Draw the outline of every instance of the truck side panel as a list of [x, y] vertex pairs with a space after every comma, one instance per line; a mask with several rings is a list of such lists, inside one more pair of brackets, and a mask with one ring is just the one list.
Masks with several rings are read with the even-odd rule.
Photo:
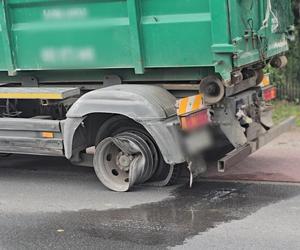
[[[113, 68], [135, 68], [136, 73], [143, 73], [144, 68], [204, 66], [213, 65], [213, 58], [210, 48], [211, 42], [211, 17], [209, 1], [187, 0], [141, 0], [85, 1], [81, 0], [77, 1], [15, 0], [8, 0], [1, 3], [2, 15], [7, 14], [6, 19], [2, 18], [1, 28], [2, 26], [0, 49], [0, 55], [4, 55], [3, 49], [11, 51], [15, 62], [13, 66], [8, 62], [0, 64], [0, 68], [5, 71], [13, 67], [19, 70], [86, 69]], [[9, 28], [6, 33], [11, 41], [10, 47], [5, 38], [5, 27]]]

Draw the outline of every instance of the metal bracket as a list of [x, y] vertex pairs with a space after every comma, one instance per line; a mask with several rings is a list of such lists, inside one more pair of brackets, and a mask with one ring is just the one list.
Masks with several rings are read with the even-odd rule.
[[246, 90], [252, 88], [256, 86], [256, 77], [254, 77], [244, 80], [238, 84], [236, 85], [230, 86], [226, 88], [226, 96], [228, 97], [233, 96]]
[[36, 77], [30, 76], [25, 76], [21, 78], [21, 83], [23, 87], [38, 87], [39, 85], [38, 79]]
[[252, 152], [252, 149], [250, 145], [246, 145], [245, 147], [242, 147], [238, 149], [236, 149], [227, 154], [225, 157], [218, 161], [218, 172], [224, 173], [227, 167], [233, 166], [240, 162], [242, 160], [249, 156]]
[[108, 87], [114, 85], [118, 85], [122, 84], [122, 79], [117, 75], [108, 75], [104, 77], [103, 81], [103, 85], [104, 87]]

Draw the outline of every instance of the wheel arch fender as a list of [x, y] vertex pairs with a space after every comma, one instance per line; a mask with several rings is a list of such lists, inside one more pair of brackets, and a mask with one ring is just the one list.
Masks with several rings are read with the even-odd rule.
[[85, 119], [92, 114], [105, 115], [109, 114], [114, 115], [121, 115], [129, 118], [142, 125], [149, 133], [153, 138], [158, 146], [166, 162], [170, 164], [175, 164], [185, 162], [185, 157], [182, 150], [180, 142], [180, 134], [178, 128], [178, 121], [176, 115], [176, 98], [163, 88], [155, 86], [139, 85], [116, 85], [109, 87], [92, 91], [80, 97], [67, 113], [67, 118], [62, 125], [63, 129], [65, 154], [66, 158], [71, 159], [73, 154], [73, 148], [74, 138], [76, 131], [80, 126], [84, 126]]

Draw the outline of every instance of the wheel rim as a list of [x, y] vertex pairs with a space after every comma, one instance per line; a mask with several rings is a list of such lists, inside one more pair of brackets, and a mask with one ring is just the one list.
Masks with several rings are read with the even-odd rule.
[[101, 141], [97, 147], [94, 159], [94, 165], [97, 176], [105, 186], [114, 191], [128, 191], [133, 185], [145, 182], [151, 178], [155, 171], [157, 166], [157, 152], [154, 151], [155, 147], [148, 141], [146, 136], [140, 133], [123, 133], [112, 137], [107, 138]]

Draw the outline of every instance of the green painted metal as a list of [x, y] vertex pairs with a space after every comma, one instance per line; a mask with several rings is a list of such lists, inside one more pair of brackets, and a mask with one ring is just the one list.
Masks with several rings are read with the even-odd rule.
[[8, 5], [6, 0], [2, 0], [1, 11], [1, 16], [0, 14], [1, 22], [1, 34], [3, 38], [3, 57], [6, 63], [8, 74], [12, 76], [16, 74], [16, 68], [15, 55], [14, 57], [15, 50], [12, 44], [11, 29], [11, 25], [9, 15]]
[[128, 0], [127, 7], [128, 5], [128, 13], [129, 21], [131, 36], [132, 51], [133, 63], [135, 69], [135, 73], [139, 74], [143, 74], [144, 72], [144, 61], [142, 44], [141, 29], [141, 22], [140, 24], [141, 17], [139, 1], [137, 0]]
[[287, 0], [271, 0], [272, 11], [265, 27], [262, 24], [267, 15], [268, 0], [244, 0], [246, 1], [229, 0], [229, 12], [231, 16], [230, 24], [233, 41], [235, 45], [236, 51], [236, 55], [234, 59], [234, 67], [240, 67], [249, 63], [269, 58], [288, 50], [288, 43], [286, 37], [286, 33], [293, 22], [291, 6], [291, 2]]
[[[289, 0], [272, 0], [273, 10], [281, 25], [274, 29], [274, 16], [268, 19], [268, 27], [262, 28], [262, 24], [267, 12], [268, 0], [82, 0], [1, 0], [0, 5], [0, 22], [1, 26], [0, 39], [0, 71], [10, 75], [37, 75], [46, 81], [48, 76], [51, 80], [56, 73], [57, 80], [67, 81], [73, 79], [74, 69], [83, 81], [113, 73], [126, 77], [128, 81], [157, 79], [162, 81], [179, 80], [199, 80], [207, 74], [217, 72], [226, 80], [230, 79], [231, 72], [235, 68], [265, 60], [275, 55], [285, 52], [288, 48], [285, 31], [292, 22], [289, 15], [291, 9]], [[0, 74], [0, 82], [6, 79], [5, 74]], [[95, 76], [89, 76], [88, 71], [96, 72]]]

